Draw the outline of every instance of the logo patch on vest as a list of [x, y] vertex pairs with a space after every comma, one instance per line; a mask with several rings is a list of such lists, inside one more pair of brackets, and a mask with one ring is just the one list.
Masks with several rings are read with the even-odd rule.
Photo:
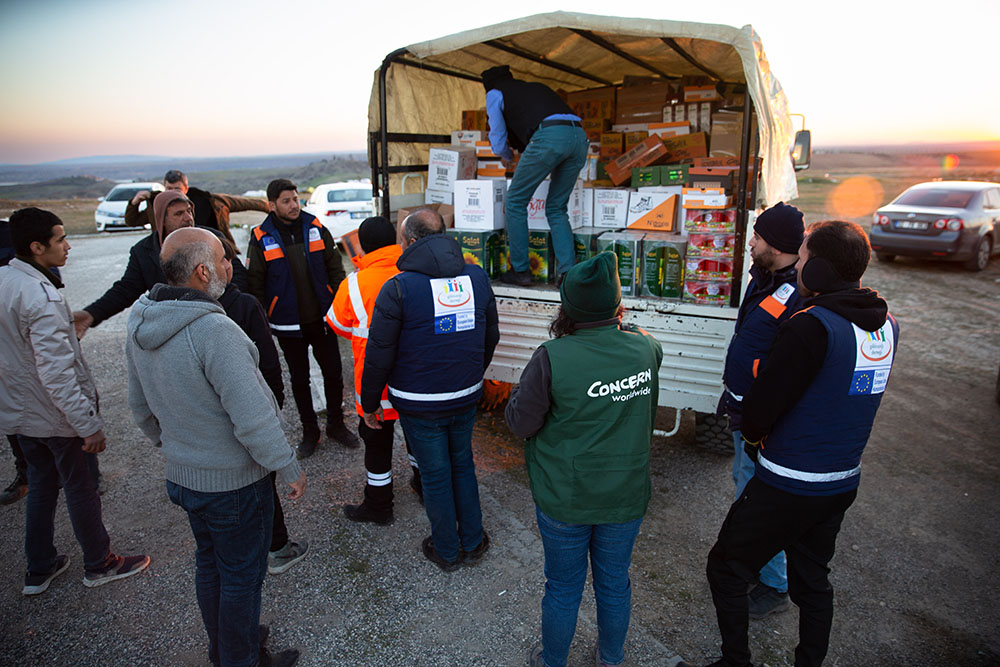
[[265, 235], [262, 239], [263, 248], [265, 252], [271, 250], [279, 248], [277, 243], [274, 238], [269, 235]]
[[430, 280], [430, 284], [434, 306], [434, 334], [445, 334], [475, 329], [475, 304], [471, 276], [463, 275], [452, 278], [436, 278]]
[[612, 401], [619, 402], [628, 401], [638, 396], [650, 395], [651, 391], [649, 385], [653, 377], [652, 369], [648, 369], [604, 384], [600, 379], [589, 386], [586, 393], [592, 398], [610, 396]]
[[321, 234], [320, 230], [316, 227], [310, 227], [309, 232], [309, 239], [308, 239], [310, 243], [315, 242], [320, 240]]
[[856, 362], [849, 395], [870, 395], [883, 393], [885, 389], [890, 372], [894, 347], [894, 334], [889, 320], [877, 331], [867, 332], [852, 323], [856, 339]]

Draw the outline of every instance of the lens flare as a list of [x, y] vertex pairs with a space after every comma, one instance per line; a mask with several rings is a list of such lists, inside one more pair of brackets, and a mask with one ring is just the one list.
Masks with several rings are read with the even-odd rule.
[[942, 170], [946, 172], [955, 170], [959, 165], [960, 160], [958, 155], [954, 154], [947, 154], [942, 160]]
[[847, 179], [836, 187], [827, 197], [826, 208], [829, 215], [835, 218], [844, 218], [848, 219], [869, 216], [881, 205], [884, 193], [882, 186], [877, 180], [868, 176], [855, 176]]

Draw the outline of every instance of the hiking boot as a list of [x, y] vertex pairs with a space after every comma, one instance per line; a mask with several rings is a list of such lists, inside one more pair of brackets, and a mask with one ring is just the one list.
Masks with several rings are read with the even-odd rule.
[[326, 426], [326, 434], [328, 438], [348, 448], [355, 449], [360, 447], [360, 442], [357, 436], [346, 427], [341, 419], [328, 420]]
[[501, 274], [500, 280], [505, 283], [518, 286], [530, 286], [533, 282], [530, 271], [524, 270], [526, 271], [508, 271]]
[[436, 565], [442, 570], [446, 572], [453, 572], [459, 568], [461, 563], [459, 559], [453, 562], [445, 561], [436, 551], [434, 547], [432, 537], [430, 536], [423, 540], [422, 545], [422, 550], [425, 557]]
[[489, 537], [484, 529], [481, 542], [476, 548], [471, 551], [461, 553], [461, 561], [463, 565], [474, 566], [478, 564], [482, 559], [491, 546]]
[[345, 504], [343, 507], [344, 514], [349, 519], [356, 522], [369, 522], [381, 525], [389, 525], [393, 520], [393, 512], [391, 509], [384, 512], [379, 512], [371, 509], [366, 503], [362, 502], [361, 504]]
[[22, 591], [23, 595], [37, 595], [46, 591], [50, 584], [56, 577], [67, 569], [70, 561], [68, 555], [58, 555], [52, 571], [47, 574], [39, 574], [33, 575], [29, 573], [25, 574], [24, 586]]
[[527, 663], [528, 667], [545, 667], [545, 664], [541, 656], [542, 652], [542, 646], [540, 642], [530, 650]]
[[303, 539], [301, 543], [289, 541], [281, 549], [268, 553], [268, 564], [267, 569], [269, 575], [277, 575], [283, 573], [300, 561], [308, 554], [308, 541]]
[[790, 605], [788, 592], [781, 592], [760, 582], [749, 594], [749, 618], [758, 620], [770, 614], [786, 611]]
[[300, 656], [300, 652], [296, 649], [288, 649], [277, 653], [273, 653], [262, 647], [260, 648], [258, 667], [290, 667], [296, 664]]
[[22, 471], [17, 471], [16, 477], [13, 481], [0, 495], [0, 505], [6, 505], [14, 503], [24, 497], [28, 491], [28, 482], [26, 472]]
[[308, 458], [313, 455], [319, 443], [320, 435], [317, 427], [315, 430], [311, 428], [303, 428], [303, 436], [297, 448], [296, 457], [300, 460]]
[[126, 578], [145, 570], [150, 565], [150, 558], [146, 555], [138, 555], [134, 556], [115, 556], [111, 565], [100, 572], [86, 572], [83, 582], [86, 587], [97, 587], [113, 581]]
[[[726, 667], [726, 663], [724, 659], [720, 659], [710, 664], [704, 667]], [[677, 667], [681, 667], [690, 663], [681, 662], [677, 663]], [[748, 662], [746, 667], [757, 667], [752, 663]], [[761, 663], [762, 665], [765, 663]]]
[[409, 485], [413, 491], [417, 494], [419, 501], [422, 505], [424, 501], [423, 496], [422, 483], [420, 478], [418, 474], [414, 474], [410, 480]]

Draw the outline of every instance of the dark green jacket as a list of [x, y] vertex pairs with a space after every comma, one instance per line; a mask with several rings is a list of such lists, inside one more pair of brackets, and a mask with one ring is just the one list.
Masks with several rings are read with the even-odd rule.
[[[542, 426], [527, 439], [526, 460], [534, 501], [545, 514], [564, 522], [578, 524], [620, 523], [643, 517], [650, 497], [649, 451], [658, 397], [658, 369], [662, 359], [661, 344], [640, 329], [632, 327], [619, 328], [613, 320], [609, 325], [576, 330], [573, 334], [545, 342], [529, 364], [548, 363], [550, 374], [549, 402]], [[537, 401], [519, 401], [512, 395], [513, 412], [537, 410]], [[517, 416], [508, 409], [508, 421], [517, 434]], [[526, 370], [521, 379], [546, 376]]]

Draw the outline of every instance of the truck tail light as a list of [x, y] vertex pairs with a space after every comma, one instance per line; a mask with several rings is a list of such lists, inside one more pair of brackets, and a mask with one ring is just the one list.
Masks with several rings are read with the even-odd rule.
[[959, 231], [963, 229], [964, 225], [964, 221], [960, 218], [942, 218], [935, 221], [934, 225], [935, 229], [947, 229], [951, 231]]

